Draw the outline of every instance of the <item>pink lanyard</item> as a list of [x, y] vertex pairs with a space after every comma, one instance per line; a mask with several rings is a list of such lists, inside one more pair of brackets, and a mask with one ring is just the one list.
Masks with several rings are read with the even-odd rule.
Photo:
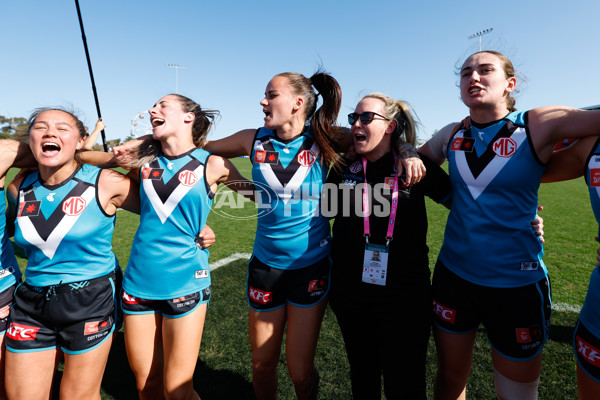
[[[363, 194], [362, 198], [363, 200], [363, 210], [364, 234], [367, 245], [369, 242], [370, 231], [369, 214], [369, 201], [366, 172], [367, 168], [367, 161], [365, 157], [362, 157], [362, 161], [364, 177]], [[393, 239], [393, 232], [395, 224], [398, 204], [398, 177], [396, 171], [392, 193], [392, 202], [386, 237], [386, 246], [388, 246], [390, 241]], [[397, 165], [397, 156], [394, 151], [394, 161]]]

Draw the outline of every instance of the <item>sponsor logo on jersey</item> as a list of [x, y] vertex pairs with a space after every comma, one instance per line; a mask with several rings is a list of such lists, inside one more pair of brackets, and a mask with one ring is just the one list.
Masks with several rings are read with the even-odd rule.
[[41, 201], [40, 200], [36, 200], [34, 201], [27, 201], [20, 204], [19, 209], [17, 215], [17, 217], [30, 217], [39, 215], [41, 205]]
[[74, 196], [65, 200], [62, 205], [62, 210], [64, 214], [71, 216], [77, 216], [81, 214], [85, 210], [87, 203], [83, 197], [79, 196]]
[[474, 148], [475, 139], [471, 138], [455, 138], [452, 143], [451, 147], [451, 151], [457, 151], [472, 152]]
[[5, 319], [9, 316], [10, 312], [11, 305], [7, 305], [1, 308], [0, 309], [0, 319]]
[[24, 341], [35, 340], [37, 333], [40, 328], [11, 322], [6, 332], [7, 337], [13, 340]]
[[143, 304], [150, 303], [154, 300], [150, 300], [138, 298], [131, 295], [126, 292], [123, 291], [122, 296], [122, 301], [127, 304]]
[[504, 138], [500, 138], [494, 142], [492, 148], [495, 154], [500, 157], [508, 158], [512, 157], [515, 153], [517, 149], [517, 144], [512, 138], [506, 137], [502, 137]]
[[595, 187], [600, 187], [600, 168], [593, 168], [595, 169], [590, 169], [590, 186]]
[[303, 150], [298, 154], [297, 159], [300, 165], [307, 167], [312, 166], [316, 160], [316, 156], [314, 152], [310, 150]]
[[141, 172], [141, 176], [142, 180], [147, 180], [145, 179], [154, 180], [158, 180], [162, 179], [162, 176], [164, 172], [164, 169], [160, 168], [151, 168], [145, 167], [147, 168], [142, 168]]
[[577, 352], [582, 357], [589, 363], [593, 365], [597, 368], [600, 368], [600, 350], [579, 337], [579, 335], [576, 335]]
[[521, 262], [521, 271], [537, 271], [539, 268], [539, 262], [527, 262], [523, 261], [525, 262]]
[[255, 153], [254, 162], [257, 163], [274, 164], [278, 164], [279, 158], [279, 152], [275, 151], [256, 150]]
[[436, 315], [443, 320], [452, 324], [455, 324], [456, 310], [446, 307], [434, 300], [433, 303], [433, 308]]
[[361, 161], [355, 161], [349, 168], [350, 172], [355, 173], [357, 173], [361, 171], [362, 169]]
[[516, 339], [518, 343], [528, 343], [532, 342], [532, 337], [529, 328], [516, 328]]
[[97, 333], [109, 329], [112, 325], [110, 318], [109, 319], [102, 321], [98, 321], [86, 322], [84, 328], [84, 335], [89, 335]]
[[254, 287], [249, 286], [249, 289], [248, 293], [250, 298], [255, 301], [262, 304], [266, 304], [272, 301], [272, 292], [265, 292], [258, 289], [252, 288]]
[[208, 278], [209, 276], [209, 271], [207, 270], [196, 270], [195, 273], [195, 279], [201, 279]]
[[193, 171], [187, 170], [182, 170], [178, 175], [179, 182], [183, 185], [189, 187], [193, 186], [197, 183], [198, 179], [198, 178], [194, 173]]

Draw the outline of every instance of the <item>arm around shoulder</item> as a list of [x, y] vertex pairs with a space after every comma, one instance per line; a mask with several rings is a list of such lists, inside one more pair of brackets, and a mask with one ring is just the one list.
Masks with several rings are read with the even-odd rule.
[[252, 143], [257, 129], [245, 129], [225, 138], [212, 141], [207, 141], [203, 146], [204, 149], [215, 155], [227, 158], [231, 158], [243, 156], [250, 156], [252, 149]]

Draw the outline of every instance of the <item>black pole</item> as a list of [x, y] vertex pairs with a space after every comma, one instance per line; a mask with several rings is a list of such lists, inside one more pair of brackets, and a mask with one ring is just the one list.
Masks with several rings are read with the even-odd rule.
[[[99, 103], [96, 88], [90, 59], [85, 35], [84, 28], [79, 5], [78, 0], [75, 0], [76, 7], [82, 36], [83, 43], [85, 51], [87, 63], [91, 81], [98, 117], [100, 120], [101, 115]], [[106, 142], [104, 128], [101, 132], [101, 136], [103, 144], [104, 151], [108, 153], [108, 148]]]

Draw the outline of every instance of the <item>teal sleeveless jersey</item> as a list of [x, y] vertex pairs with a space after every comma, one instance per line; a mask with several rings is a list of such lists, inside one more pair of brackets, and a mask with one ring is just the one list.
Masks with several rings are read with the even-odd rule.
[[262, 206], [267, 205], [267, 212], [261, 212], [258, 217], [257, 229], [253, 252], [263, 262], [272, 267], [282, 269], [296, 269], [308, 266], [329, 255], [330, 251], [330, 228], [329, 221], [321, 215], [321, 190], [326, 177], [327, 169], [319, 158], [319, 147], [308, 130], [290, 141], [281, 141], [272, 130], [261, 128], [256, 133], [251, 156], [253, 180], [257, 191], [257, 200]]
[[141, 206], [140, 223], [134, 239], [123, 283], [124, 290], [129, 294], [142, 299], [162, 300], [173, 299], [200, 291], [210, 286], [210, 277], [208, 261], [209, 252], [198, 247], [195, 240], [196, 236], [205, 225], [213, 200], [213, 195], [207, 182], [205, 170], [209, 153], [200, 149], [196, 149], [179, 156], [169, 157], [162, 154], [140, 170], [141, 183], [140, 188]]
[[70, 178], [58, 185], [46, 185], [41, 181], [37, 170], [24, 179], [19, 192], [19, 201], [15, 227], [15, 243], [23, 249], [28, 259], [27, 267], [25, 272], [26, 282], [35, 286], [44, 286], [76, 282], [100, 277], [114, 271], [118, 261], [112, 251], [111, 241], [116, 217], [107, 215], [99, 204], [98, 195], [98, 180], [102, 169], [89, 165], [83, 165]]
[[543, 249], [541, 241], [531, 228], [531, 222], [537, 214], [538, 198], [537, 193], [545, 168], [536, 155], [529, 136], [526, 112], [513, 112], [503, 119], [486, 125], [472, 124], [471, 129], [460, 129], [450, 140], [448, 151], [449, 173], [452, 184], [452, 203], [445, 230], [444, 242], [439, 254], [439, 260], [453, 272], [469, 282], [485, 286], [498, 287], [520, 287], [537, 282], [547, 276], [547, 269], [542, 259]]

